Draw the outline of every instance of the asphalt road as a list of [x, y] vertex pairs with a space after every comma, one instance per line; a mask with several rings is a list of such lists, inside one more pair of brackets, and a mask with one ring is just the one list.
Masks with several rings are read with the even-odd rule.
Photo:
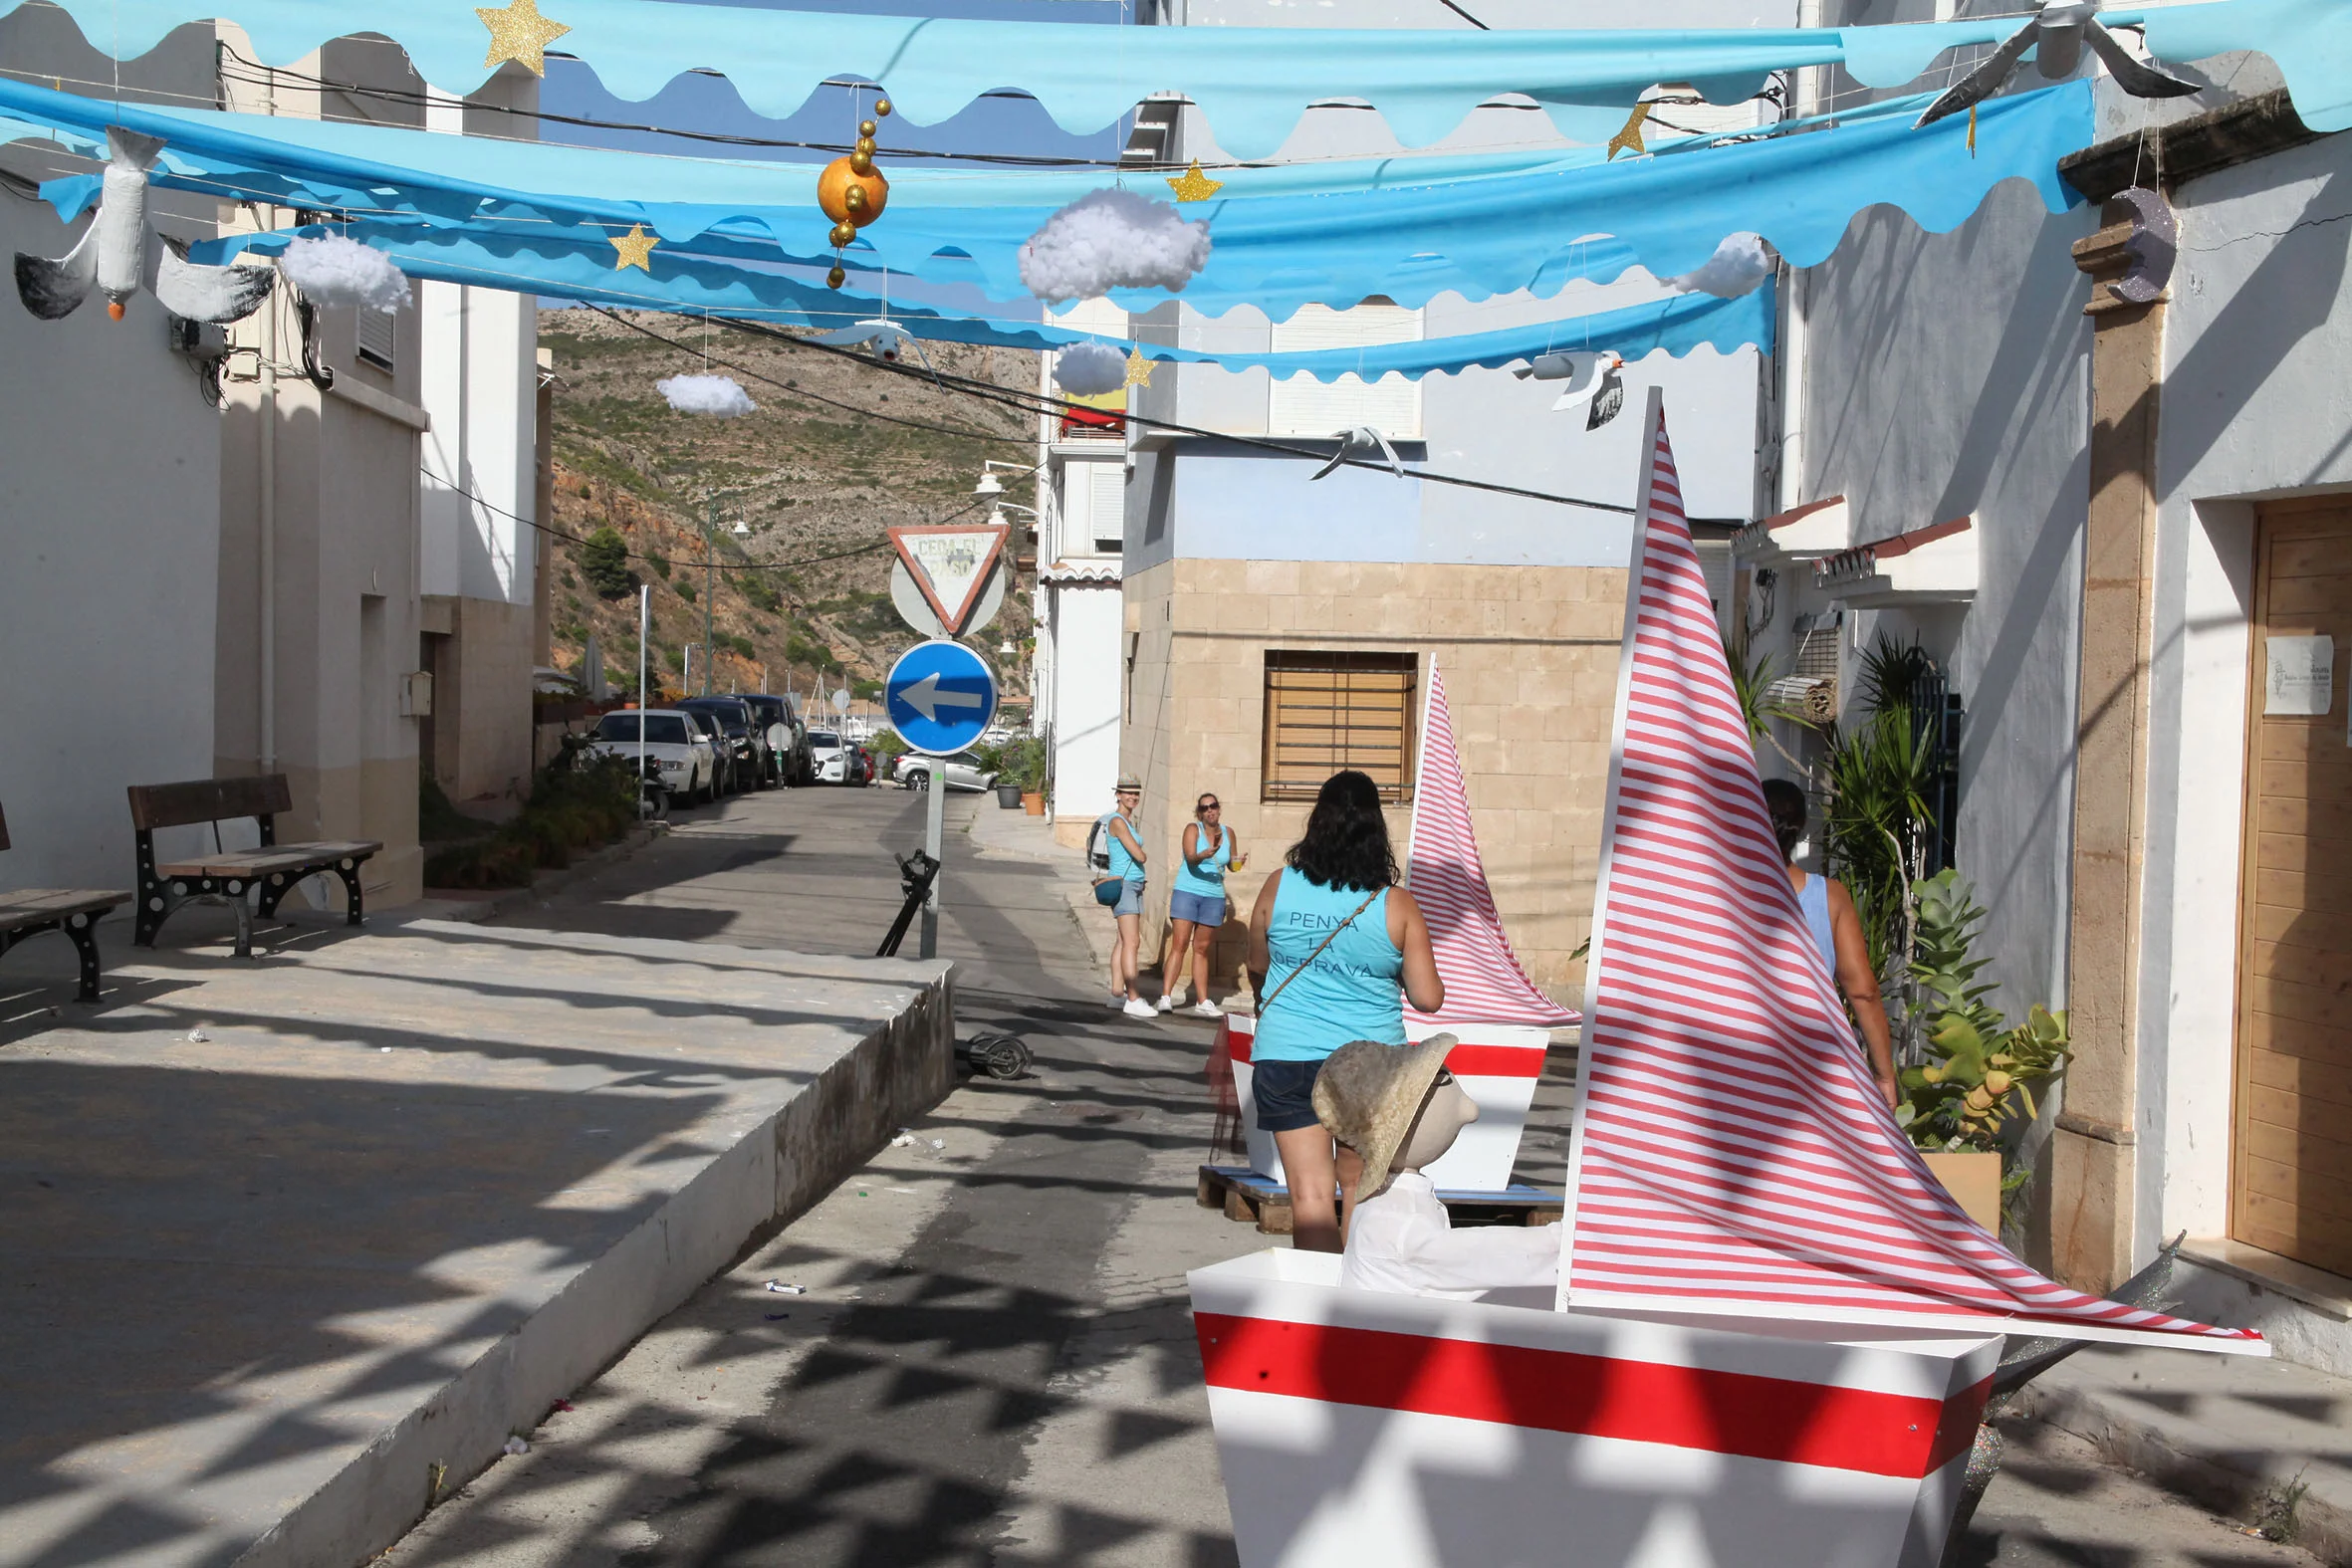
[[[703, 1288], [502, 1462], [433, 1514], [383, 1560], [400, 1568], [792, 1564], [794, 1568], [907, 1568], [965, 1564], [1209, 1565], [1235, 1561], [1184, 1295], [1185, 1270], [1258, 1247], [1263, 1238], [1192, 1203], [1192, 1172], [1208, 1148], [1205, 1020], [1129, 1020], [1102, 1006], [1100, 979], [1066, 894], [1076, 854], [987, 854], [961, 829], [994, 798], [953, 797], [942, 955], [956, 960], [959, 1028], [1013, 1028], [1038, 1052], [1036, 1075], [1015, 1083], [967, 1082], [863, 1172]], [[815, 789], [755, 795], [684, 815], [668, 838], [509, 919], [516, 924], [869, 954], [899, 902], [891, 851], [919, 843], [921, 797], [891, 789]], [[2038, 1429], [2012, 1436], [2011, 1458], [1958, 1555], [1967, 1568], [2231, 1568], [2314, 1560], [2257, 1540], [2097, 1461], [2079, 1442]], [[1522, 1169], [1540, 1180], [1559, 1159], [1566, 1086], [1554, 1073], [1539, 1094]]]

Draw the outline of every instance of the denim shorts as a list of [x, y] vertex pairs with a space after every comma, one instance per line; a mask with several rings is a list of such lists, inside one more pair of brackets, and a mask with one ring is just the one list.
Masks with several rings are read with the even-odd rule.
[[1118, 901], [1113, 907], [1114, 916], [1140, 915], [1142, 908], [1142, 899], [1146, 884], [1140, 881], [1126, 880], [1121, 883], [1121, 891]]
[[1223, 924], [1226, 911], [1226, 899], [1223, 894], [1202, 895], [1179, 889], [1171, 893], [1170, 920], [1186, 921], [1200, 927], [1217, 928]]
[[1320, 1125], [1311, 1102], [1312, 1088], [1324, 1060], [1318, 1059], [1309, 1061], [1270, 1060], [1254, 1064], [1252, 1087], [1259, 1127], [1270, 1134], [1297, 1130]]

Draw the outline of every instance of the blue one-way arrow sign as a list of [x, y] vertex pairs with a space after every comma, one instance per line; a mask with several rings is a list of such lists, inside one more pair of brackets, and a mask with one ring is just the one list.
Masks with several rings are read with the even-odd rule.
[[957, 642], [937, 639], [919, 644], [898, 659], [885, 682], [885, 707], [890, 724], [914, 752], [946, 756], [975, 744], [987, 728], [997, 708], [998, 694], [993, 674], [979, 656]]

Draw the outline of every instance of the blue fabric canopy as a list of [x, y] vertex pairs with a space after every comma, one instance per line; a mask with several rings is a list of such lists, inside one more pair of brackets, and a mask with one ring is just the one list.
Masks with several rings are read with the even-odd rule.
[[[2004, 41], [2023, 21], [2016, 15], [1926, 24], [1819, 29], [1499, 31], [1140, 27], [879, 16], [626, 0], [541, 0], [543, 15], [569, 29], [554, 47], [585, 61], [614, 96], [640, 102], [690, 70], [724, 73], [755, 112], [777, 118], [799, 110], [828, 77], [879, 82], [912, 124], [946, 119], [986, 91], [1029, 92], [1064, 129], [1087, 133], [1109, 125], [1154, 92], [1183, 92], [1205, 112], [1219, 144], [1236, 157], [1264, 157], [1280, 147], [1308, 104], [1332, 99], [1369, 101], [1405, 146], [1425, 146], [1447, 135], [1479, 103], [1513, 92], [1534, 99], [1571, 140], [1603, 140], [1641, 94], [1661, 82], [1691, 83], [1718, 104], [1751, 97], [1773, 71], [1833, 64], [1866, 87], [1891, 88], [1913, 81], [1947, 49]], [[484, 82], [487, 32], [470, 0], [50, 0], [72, 15], [89, 40], [123, 59], [145, 54], [179, 24], [218, 17], [241, 25], [265, 65], [293, 66], [336, 37], [384, 33], [404, 47], [428, 83], [459, 94]], [[2352, 126], [2352, 7], [2339, 0], [2211, 0], [2204, 4], [2105, 10], [2107, 24], [2144, 24], [2151, 52], [2174, 62], [2257, 49], [2277, 63], [2304, 123], [2322, 132]]]
[[[337, 230], [385, 252], [411, 277], [586, 301], [614, 308], [663, 310], [832, 330], [885, 315], [919, 338], [1039, 349], [1100, 339], [1054, 325], [969, 319], [825, 287], [785, 273], [696, 258], [671, 257], [659, 275], [612, 270], [601, 231], [546, 227], [525, 233], [481, 233], [414, 223], [376, 222]], [[1635, 360], [1661, 349], [1681, 357], [1703, 345], [1728, 353], [1750, 343], [1768, 350], [1772, 337], [1772, 292], [1768, 285], [1734, 301], [1695, 294], [1655, 303], [1482, 333], [1367, 346], [1282, 353], [1227, 353], [1136, 343], [1149, 359], [1268, 369], [1279, 380], [1303, 372], [1325, 382], [1350, 373], [1372, 379], [1394, 372], [1412, 378], [1476, 366], [1499, 367], [1556, 348], [1611, 348]], [[305, 230], [229, 235], [194, 246], [192, 259], [215, 265], [245, 254], [272, 255]]]
[[[1763, 139], [1683, 142], [1654, 155], [1608, 161], [1594, 148], [1446, 158], [1360, 159], [1236, 172], [1220, 196], [1181, 210], [1211, 223], [1212, 259], [1180, 297], [1210, 315], [1247, 303], [1283, 318], [1306, 301], [1344, 307], [1375, 294], [1417, 306], [1448, 290], [1474, 300], [1522, 289], [1549, 295], [1573, 277], [1611, 278], [1636, 262], [1661, 278], [1696, 270], [1728, 233], [1759, 232], [1798, 267], [1826, 258], [1861, 209], [1890, 203], [1938, 233], [1959, 225], [2005, 178], [2030, 180], [2052, 211], [2078, 199], [2056, 174], [2057, 159], [2092, 135], [2091, 88], [2081, 81], [1986, 103], [1973, 129], [1961, 115], [1912, 131], [1910, 100], [1853, 111], [1836, 123]], [[52, 126], [75, 148], [96, 149], [111, 122], [165, 139], [165, 182], [363, 217], [398, 213], [487, 235], [587, 223], [622, 231], [639, 222], [665, 242], [653, 253], [656, 278], [680, 250], [738, 260], [828, 260], [811, 167], [459, 137], [390, 127], [119, 105], [0, 80], [0, 110], [24, 135]], [[912, 169], [894, 176], [886, 215], [863, 231], [851, 258], [926, 281], [975, 283], [994, 299], [1022, 299], [1017, 250], [1058, 207], [1110, 179], [1094, 173], [989, 173]], [[1155, 292], [1115, 298], [1141, 309], [1168, 298]], [[66, 206], [95, 181], [61, 190]]]

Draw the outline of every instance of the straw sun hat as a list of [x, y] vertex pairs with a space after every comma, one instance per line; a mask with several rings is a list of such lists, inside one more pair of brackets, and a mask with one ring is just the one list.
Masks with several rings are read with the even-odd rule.
[[1443, 1031], [1416, 1045], [1395, 1046], [1361, 1039], [1342, 1046], [1328, 1057], [1313, 1083], [1312, 1106], [1320, 1122], [1338, 1142], [1354, 1150], [1364, 1163], [1357, 1202], [1380, 1195], [1389, 1183], [1392, 1163], [1405, 1143], [1457, 1038]]

